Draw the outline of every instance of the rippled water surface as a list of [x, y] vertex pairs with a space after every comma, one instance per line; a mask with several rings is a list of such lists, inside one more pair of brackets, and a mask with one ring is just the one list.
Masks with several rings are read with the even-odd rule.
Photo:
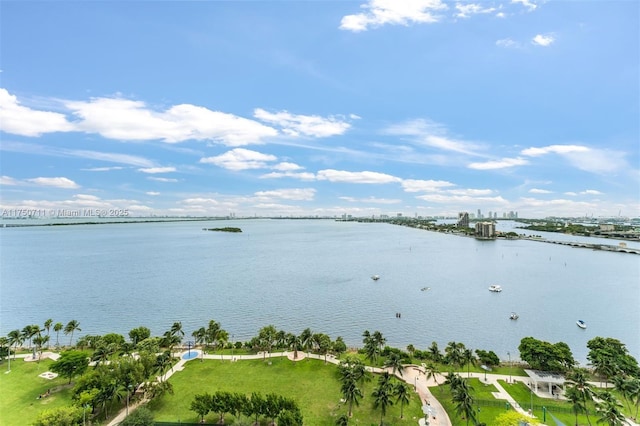
[[[640, 358], [640, 256], [580, 249], [523, 240], [507, 241], [484, 241], [385, 224], [365, 224], [324, 220], [240, 220], [236, 221], [149, 223], [15, 228], [0, 229], [0, 334], [51, 318], [56, 322], [80, 321], [81, 335], [117, 332], [126, 335], [130, 329], [144, 324], [158, 336], [180, 320], [187, 335], [214, 318], [237, 340], [247, 340], [266, 324], [297, 334], [307, 327], [334, 337], [343, 336], [348, 345], [359, 346], [363, 330], [380, 330], [391, 345], [402, 347], [411, 344], [423, 349], [435, 340], [442, 347], [454, 339], [472, 348], [493, 349], [503, 358], [516, 354], [520, 338], [530, 336], [553, 342], [566, 341], [579, 361], [586, 361], [586, 342], [597, 335], [621, 339], [635, 357]], [[202, 227], [238, 226], [244, 233], [204, 232]], [[505, 291], [498, 294], [487, 291], [489, 284], [500, 284]], [[578, 318], [587, 321], [588, 329], [583, 331], [574, 324]], [[513, 310], [521, 316], [516, 322], [508, 319]], [[382, 277], [376, 282], [369, 277], [375, 273]]]

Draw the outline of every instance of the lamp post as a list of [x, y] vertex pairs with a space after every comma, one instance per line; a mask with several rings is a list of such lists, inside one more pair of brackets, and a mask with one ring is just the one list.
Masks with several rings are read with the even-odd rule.
[[235, 361], [234, 360], [234, 350], [235, 344], [234, 340], [234, 336], [232, 333], [231, 338], [231, 356], [232, 354], [231, 362]]
[[190, 351], [193, 345], [193, 342], [191, 341], [187, 341], [188, 350], [188, 354], [187, 359], [190, 359], [191, 358], [190, 353]]
[[509, 360], [509, 383], [513, 382], [512, 381], [511, 372], [511, 363], [510, 352], [506, 353], [508, 354]]
[[533, 414], [533, 384], [530, 384], [530, 412], [532, 416]]

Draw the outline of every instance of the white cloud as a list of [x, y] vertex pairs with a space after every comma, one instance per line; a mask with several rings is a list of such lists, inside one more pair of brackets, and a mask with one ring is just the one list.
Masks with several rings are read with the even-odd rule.
[[331, 182], [356, 183], [359, 184], [383, 184], [402, 181], [401, 179], [387, 174], [369, 171], [355, 172], [344, 171], [329, 169], [324, 170], [317, 171], [317, 180], [327, 180]]
[[237, 148], [217, 156], [202, 158], [199, 163], [213, 164], [226, 169], [235, 171], [253, 169], [268, 168], [270, 162], [276, 161], [277, 157], [273, 155], [260, 153], [260, 152], [239, 148]]
[[552, 153], [560, 155], [568, 161], [574, 167], [587, 172], [599, 174], [614, 174], [628, 169], [628, 164], [625, 158], [626, 154], [622, 152], [616, 151], [598, 149], [594, 149], [579, 145], [553, 145], [544, 147], [535, 147], [524, 149], [520, 154], [535, 157]]
[[294, 171], [303, 169], [305, 168], [294, 163], [286, 162], [282, 162], [277, 164], [272, 167], [274, 170], [283, 171]]
[[537, 6], [534, 1], [528, 0], [511, 0], [511, 3], [516, 4], [520, 4], [526, 8], [529, 10], [527, 11], [531, 11], [536, 10]]
[[0, 176], [0, 185], [5, 186], [13, 186], [18, 185], [21, 183], [15, 179], [8, 176]]
[[520, 43], [511, 39], [512, 38], [504, 38], [506, 39], [501, 39], [496, 41], [495, 44], [500, 47], [507, 48], [515, 48], [520, 47]]
[[541, 46], [546, 47], [552, 44], [555, 40], [553, 36], [549, 35], [543, 35], [539, 34], [534, 37], [533, 36], [532, 42], [533, 44]]
[[576, 196], [579, 195], [575, 192], [569, 191], [571, 192], [565, 192], [564, 195], [572, 196]]
[[447, 190], [446, 193], [454, 195], [470, 196], [475, 197], [483, 197], [491, 195], [495, 192], [490, 189], [468, 189], [455, 189]]
[[254, 194], [258, 198], [266, 200], [275, 198], [278, 199], [312, 201], [315, 196], [316, 190], [311, 188], [295, 188], [293, 189], [283, 189], [267, 191], [259, 191]]
[[363, 198], [359, 198], [344, 196], [343, 196], [337, 198], [348, 202], [359, 203], [379, 204], [388, 205], [395, 204], [399, 204], [403, 201], [399, 199], [389, 199], [373, 197]]
[[283, 172], [272, 172], [261, 175], [260, 178], [268, 179], [275, 178], [292, 178], [301, 180], [306, 181], [311, 181], [316, 180], [315, 174], [308, 172], [304, 172], [287, 171]]
[[528, 191], [528, 192], [534, 194], [549, 194], [554, 192], [552, 191], [542, 189], [534, 188], [533, 188]]
[[456, 3], [455, 7], [458, 12], [456, 16], [460, 18], [468, 18], [473, 15], [480, 14], [485, 14], [494, 12], [496, 9], [492, 7], [484, 7], [480, 4], [468, 3]]
[[587, 195], [602, 195], [603, 193], [597, 190], [586, 190], [581, 192], [580, 193], [580, 194]]
[[597, 205], [593, 203], [573, 201], [574, 200], [561, 199], [543, 200], [523, 197], [518, 208], [520, 210], [525, 210], [530, 211], [533, 217], [543, 217], [548, 216], [551, 211], [555, 216], [581, 217], [585, 215], [585, 212], [592, 211], [597, 208]]
[[25, 180], [29, 182], [41, 186], [62, 188], [65, 189], [72, 189], [79, 188], [79, 185], [73, 181], [65, 177], [39, 177]]
[[0, 131], [23, 136], [36, 137], [45, 133], [56, 132], [66, 132], [74, 130], [73, 124], [68, 121], [64, 114], [53, 112], [33, 110], [20, 104], [15, 96], [10, 94], [6, 89], [0, 88]]
[[281, 111], [276, 113], [272, 113], [260, 108], [254, 109], [254, 117], [262, 121], [281, 127], [283, 132], [288, 135], [296, 137], [301, 135], [315, 137], [326, 137], [340, 135], [350, 128], [350, 124], [337, 117], [331, 116], [327, 117], [299, 115], [292, 114], [286, 111]]
[[446, 181], [426, 180], [420, 180], [404, 179], [401, 184], [405, 192], [435, 192], [439, 191], [444, 188], [455, 186], [455, 184]]
[[370, 27], [374, 28], [382, 26], [386, 24], [397, 25], [408, 25], [414, 23], [433, 23], [437, 22], [441, 19], [436, 13], [441, 10], [445, 10], [449, 7], [440, 0], [368, 0], [369, 2], [360, 6], [365, 12], [357, 14], [344, 16], [341, 21], [340, 29], [356, 32], [365, 31]]
[[491, 170], [508, 168], [518, 166], [530, 164], [528, 160], [521, 158], [502, 158], [504, 159], [491, 161], [470, 163], [467, 167], [471, 169], [480, 170]]
[[138, 171], [149, 174], [155, 174], [162, 173], [175, 172], [177, 168], [173, 167], [154, 167], [150, 168], [142, 168], [138, 169]]
[[149, 191], [147, 192], [144, 193], [151, 196], [157, 196], [161, 194], [160, 192], [152, 191]]
[[124, 168], [119, 166], [118, 166], [115, 166], [111, 167], [97, 167], [81, 169], [82, 171], [101, 172], [116, 170], [121, 170]]
[[277, 135], [277, 131], [252, 120], [221, 112], [210, 110], [206, 108], [187, 104], [176, 105], [164, 111], [155, 111], [147, 107], [144, 102], [117, 98], [93, 98], [89, 102], [77, 101], [69, 101], [65, 104], [79, 120], [76, 124], [77, 129], [90, 133], [97, 133], [106, 138], [110, 139], [139, 141], [144, 140], [162, 140], [168, 143], [175, 143], [190, 140], [214, 140], [230, 146], [237, 146], [255, 143], [261, 143], [263, 139]]
[[508, 204], [507, 200], [506, 200], [500, 196], [492, 197], [487, 197], [464, 195], [459, 195], [438, 193], [436, 194], [426, 194], [415, 197], [424, 201], [425, 201], [443, 204], [455, 204], [455, 203], [467, 205], [487, 202], [500, 205]]
[[169, 183], [178, 182], [178, 179], [172, 178], [154, 177], [148, 177], [147, 179], [160, 182], [165, 182]]
[[533, 147], [522, 150], [521, 154], [528, 156], [538, 156], [545, 155], [551, 153], [561, 154], [565, 154], [577, 152], [585, 152], [590, 151], [588, 147], [577, 145], [551, 145], [544, 147]]
[[476, 151], [482, 147], [475, 143], [466, 141], [458, 140], [447, 135], [447, 131], [445, 127], [432, 121], [423, 119], [416, 119], [387, 127], [384, 131], [384, 133], [395, 135], [413, 136], [415, 142], [420, 145], [427, 146], [447, 151], [457, 152], [466, 154], [477, 155]]

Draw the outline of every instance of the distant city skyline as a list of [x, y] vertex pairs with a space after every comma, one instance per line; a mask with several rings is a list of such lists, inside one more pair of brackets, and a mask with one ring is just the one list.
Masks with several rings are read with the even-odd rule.
[[132, 216], [339, 217], [408, 216], [456, 218], [459, 212], [492, 212], [497, 219], [516, 211], [521, 218], [568, 217], [640, 217], [640, 5], [636, 2], [564, 2], [519, 0], [467, 3], [430, 0], [352, 2], [3, 2], [0, 18], [2, 43], [0, 79], [0, 211], [23, 209], [109, 212], [126, 211]]

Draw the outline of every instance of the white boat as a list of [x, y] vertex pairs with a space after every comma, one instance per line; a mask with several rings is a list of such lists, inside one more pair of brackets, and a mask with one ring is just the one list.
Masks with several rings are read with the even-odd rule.
[[371, 276], [371, 279], [375, 281], [379, 280], [380, 278], [380, 276], [378, 275], [375, 275]]
[[517, 313], [513, 312], [512, 312], [509, 318], [512, 320], [516, 320], [520, 317], [519, 316]]
[[487, 289], [492, 292], [501, 292], [502, 290], [501, 286], [499, 285], [492, 285]]
[[577, 324], [578, 327], [582, 329], [586, 329], [587, 327], [585, 321], [581, 320], [577, 320], [576, 324]]
[[421, 291], [426, 291], [430, 290], [430, 287], [425, 287], [421, 288]]

